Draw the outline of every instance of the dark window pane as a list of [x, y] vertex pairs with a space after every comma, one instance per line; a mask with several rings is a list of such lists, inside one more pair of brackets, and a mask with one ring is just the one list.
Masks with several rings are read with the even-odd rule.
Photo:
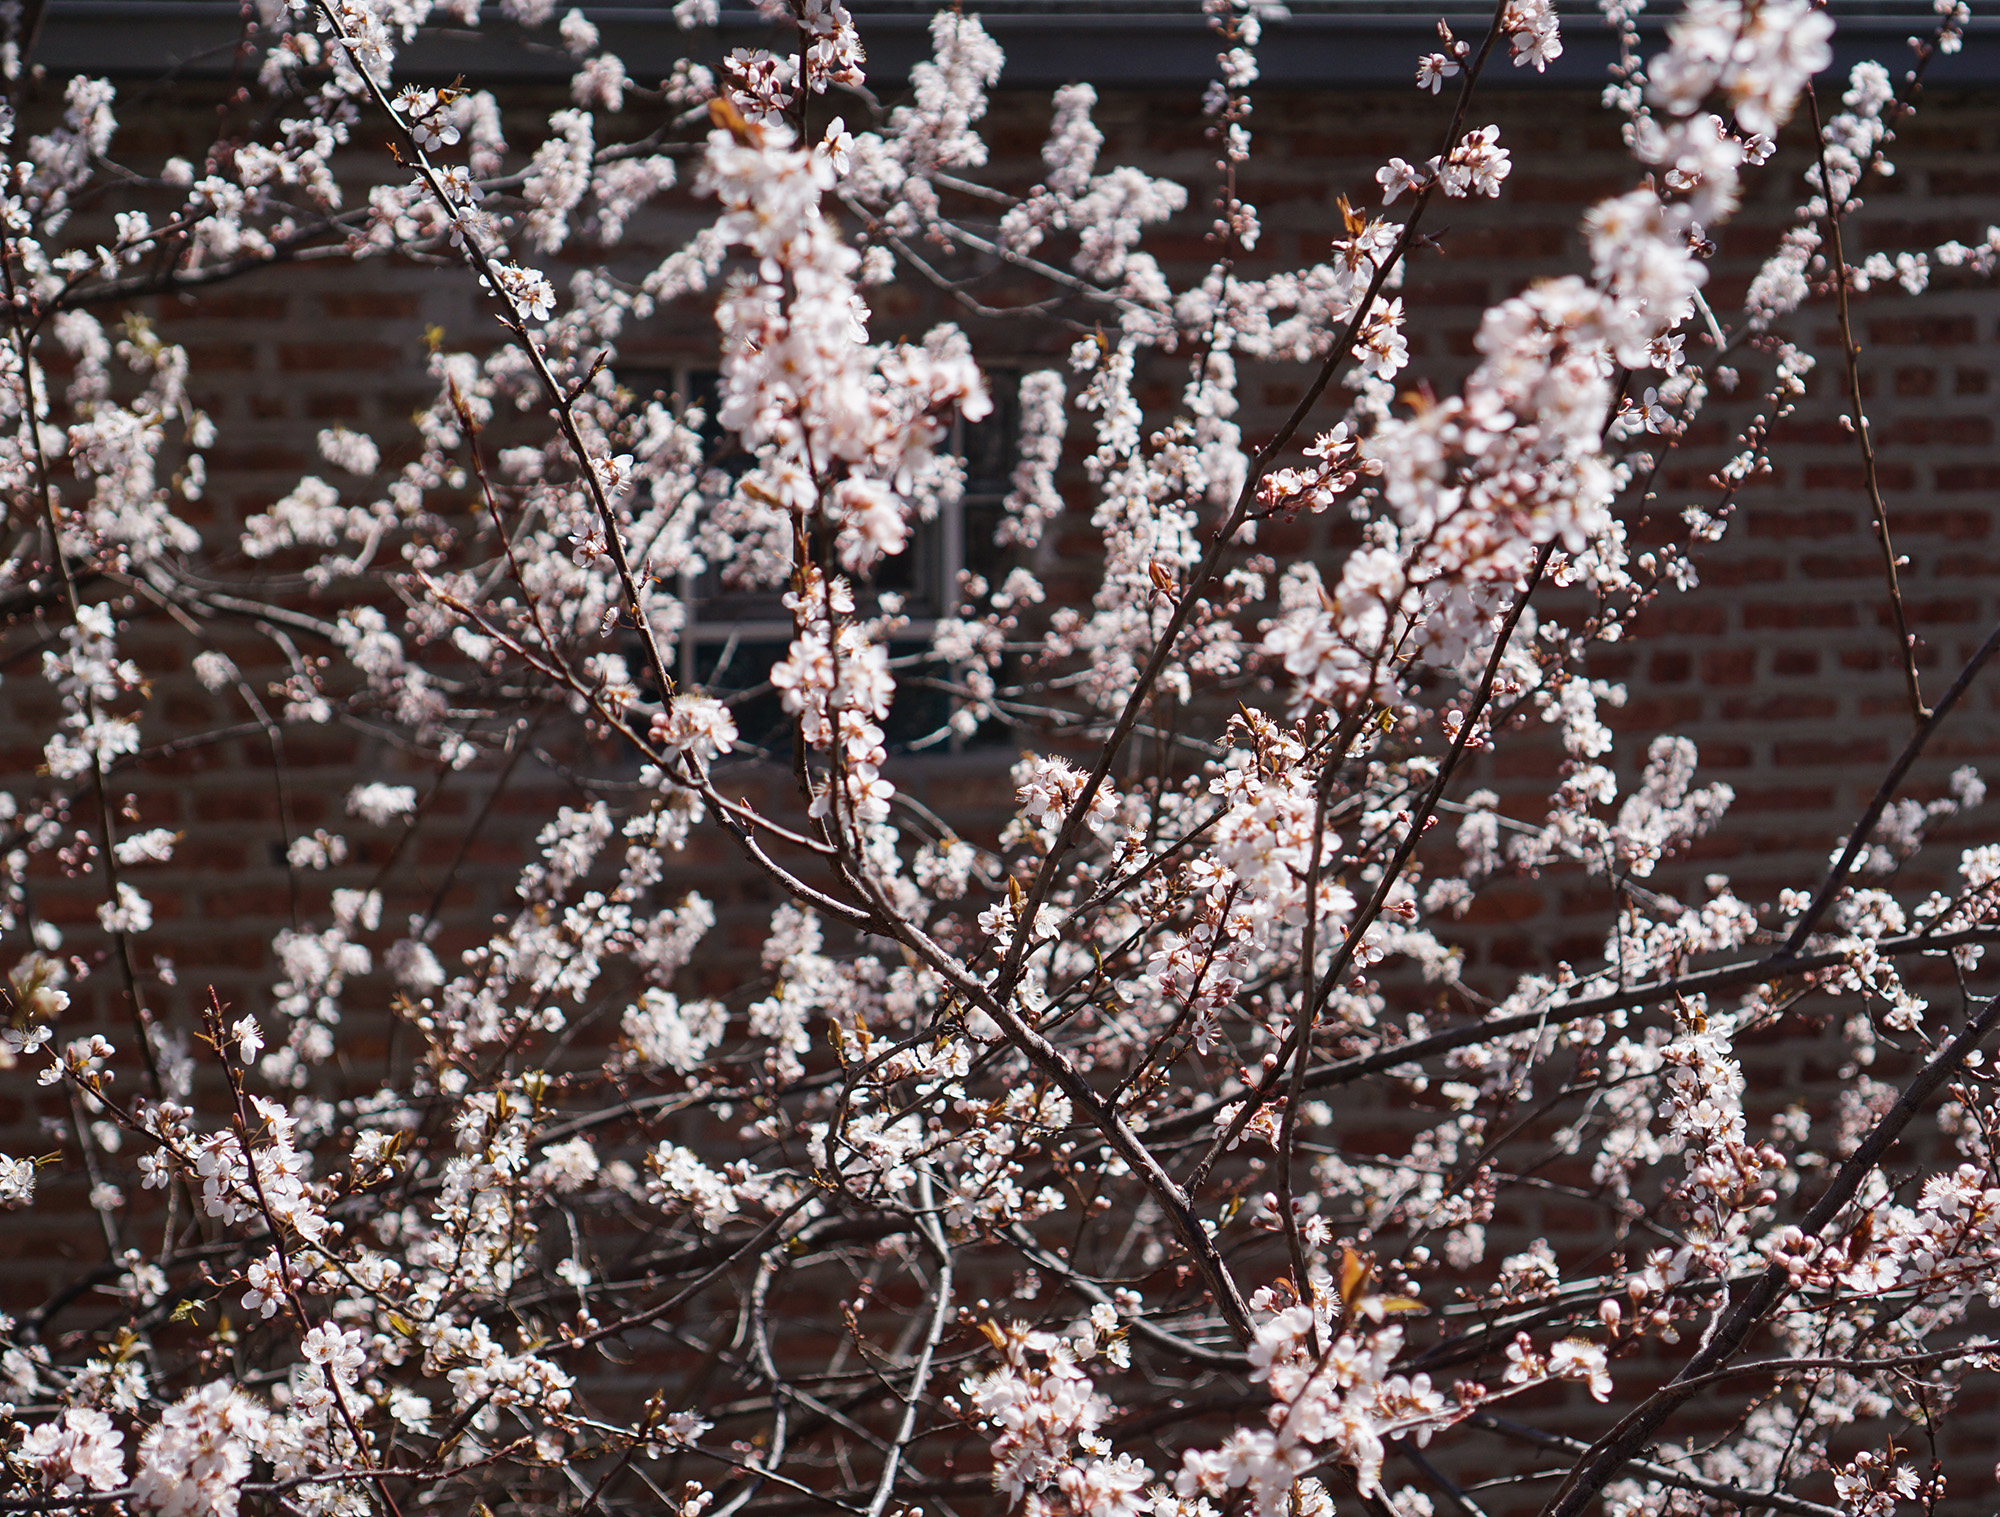
[[968, 495], [1004, 495], [1010, 488], [1010, 478], [1014, 466], [1019, 432], [1018, 374], [1000, 369], [985, 374], [993, 410], [981, 421], [960, 423], [961, 451], [966, 467], [966, 490]]

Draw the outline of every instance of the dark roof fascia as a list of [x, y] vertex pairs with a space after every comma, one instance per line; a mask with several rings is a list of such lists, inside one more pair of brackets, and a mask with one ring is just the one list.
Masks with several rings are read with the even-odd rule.
[[[1215, 39], [1196, 8], [1171, 3], [1060, 3], [1033, 8], [1004, 2], [990, 9], [968, 4], [1007, 52], [1002, 86], [1042, 88], [1080, 79], [1115, 89], [1182, 89], [1201, 86], [1214, 76]], [[57, 75], [85, 72], [116, 77], [223, 77], [239, 67], [240, 10], [218, 0], [51, 0], [34, 61]], [[1268, 17], [1258, 53], [1264, 86], [1280, 88], [1404, 88], [1418, 53], [1433, 48], [1438, 12], [1392, 2], [1384, 4], [1323, 4]], [[574, 64], [559, 48], [501, 27], [481, 31], [427, 30], [399, 53], [397, 79], [414, 83], [463, 77], [481, 85], [564, 81]], [[711, 62], [732, 46], [765, 44], [772, 34], [753, 12], [726, 10], [719, 27], [684, 35], [661, 6], [585, 5], [581, 7], [638, 81], [651, 84], [685, 55]], [[894, 89], [929, 52], [930, 6], [868, 4], [854, 5], [870, 58], [871, 85]], [[1858, 60], [1877, 57], [1899, 72], [1910, 57], [1905, 38], [1929, 30], [1929, 14], [1890, 0], [1876, 9], [1837, 4], [1836, 72]], [[1585, 13], [1566, 17], [1564, 56], [1544, 74], [1501, 66], [1488, 75], [1497, 87], [1589, 89], [1605, 82], [1616, 48], [1602, 23]], [[2000, 87], [2000, 16], [1983, 0], [1960, 53], [1935, 59], [1927, 76], [1934, 87]], [[1490, 12], [1444, 12], [1460, 36], [1478, 37]], [[1645, 14], [1640, 25], [1649, 50], [1657, 44], [1665, 18]]]

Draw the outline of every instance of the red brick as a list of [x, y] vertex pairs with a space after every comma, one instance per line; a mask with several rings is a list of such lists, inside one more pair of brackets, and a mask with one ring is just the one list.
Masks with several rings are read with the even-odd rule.
[[1538, 893], [1514, 886], [1482, 891], [1467, 910], [1463, 920], [1475, 924], [1525, 921], [1540, 914], [1546, 904]]
[[1743, 627], [1748, 630], [1841, 627], [1856, 625], [1857, 618], [1854, 606], [1846, 603], [1807, 602], [1803, 603], [1764, 603], [1747, 605], [1742, 608]]
[[2000, 464], [1961, 464], [1938, 467], [1935, 472], [1935, 488], [1945, 492], [1975, 491], [1989, 492], [2000, 488]]
[[420, 299], [413, 293], [357, 290], [324, 294], [318, 297], [318, 305], [325, 316], [338, 319], [392, 319], [414, 322], [420, 311]]
[[1773, 759], [1782, 767], [1808, 767], [1859, 763], [1878, 764], [1886, 760], [1888, 753], [1888, 744], [1881, 738], [1858, 737], [1840, 741], [1827, 739], [1780, 742], [1773, 746]]
[[337, 371], [393, 369], [405, 356], [396, 346], [371, 342], [294, 342], [279, 345], [278, 352], [280, 367], [289, 371]]
[[1992, 426], [1986, 418], [1974, 416], [1950, 417], [1906, 417], [1878, 430], [1876, 440], [1879, 447], [1982, 446], [1992, 441]]
[[1752, 814], [1777, 810], [1792, 810], [1823, 813], [1835, 806], [1835, 791], [1830, 787], [1818, 787], [1803, 784], [1777, 787], [1738, 788], [1734, 807], [1741, 812]]
[[1936, 347], [1968, 344], [1978, 339], [1976, 318], [1967, 315], [1931, 314], [1920, 316], [1877, 317], [1867, 323], [1867, 343], [1872, 346], [1915, 346]]
[[1838, 714], [1839, 703], [1834, 697], [1792, 693], [1731, 700], [1722, 703], [1720, 713], [1724, 720], [1766, 723], [1826, 719]]
[[1708, 685], [1748, 684], [1756, 677], [1757, 650], [1753, 647], [1710, 651], [1703, 654], [1701, 660], [1701, 680]]
[[1747, 520], [1741, 523], [1754, 536], [1783, 538], [1796, 537], [1825, 538], [1849, 534], [1857, 528], [1857, 517], [1849, 511], [1825, 509], [1818, 510], [1758, 511], [1747, 513]]

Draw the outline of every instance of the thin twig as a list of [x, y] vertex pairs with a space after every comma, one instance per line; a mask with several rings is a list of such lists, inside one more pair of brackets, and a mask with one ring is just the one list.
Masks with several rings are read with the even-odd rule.
[[953, 1272], [951, 1251], [939, 1223], [928, 1168], [919, 1166], [917, 1179], [918, 1197], [921, 1208], [919, 1234], [925, 1238], [938, 1262], [939, 1274], [933, 1288], [933, 1310], [904, 1401], [904, 1416], [892, 1441], [866, 1517], [882, 1517], [894, 1495], [894, 1485], [903, 1454], [915, 1432], [917, 1414], [930, 1377], [933, 1358], [947, 1325], [952, 1299]]
[[1899, 561], [1891, 539], [1869, 421], [1862, 398], [1858, 343], [1851, 319], [1847, 264], [1843, 248], [1840, 209], [1826, 150], [1826, 139], [1814, 87], [1808, 82], [1804, 92], [1810, 111], [1816, 140], [1827, 231], [1832, 258], [1836, 306], [1850, 406], [1849, 419], [1856, 436], [1873, 529], [1882, 556], [1885, 582], [1898, 644], [1898, 654], [1915, 722], [1924, 723], [1932, 714], [1923, 701], [1915, 654], [1915, 640], [1909, 628], [1899, 577]]
[[1782, 949], [1771, 958], [1795, 958], [1861, 855], [1869, 837], [1906, 774], [1986, 664], [2000, 649], [2000, 625], [1996, 625], [1933, 709], [1926, 716], [1882, 781], [1848, 838], [1847, 845], [1798, 920]]
[[[1800, 1517], [1845, 1517], [1846, 1508], [1829, 1507], [1777, 1491], [1761, 1492], [1686, 1473], [1653, 1460], [1632, 1459], [1628, 1467], [1649, 1480], [1726, 1500], [1747, 1510], [1767, 1509]], [[1480, 1411], [1468, 1419], [1469, 1424], [1514, 1440], [1573, 1455], [1585, 1452], [1587, 1444]]]

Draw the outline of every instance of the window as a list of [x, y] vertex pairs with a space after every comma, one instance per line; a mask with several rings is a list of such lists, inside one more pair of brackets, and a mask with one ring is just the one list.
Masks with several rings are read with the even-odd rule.
[[[955, 417], [949, 446], [965, 463], [965, 488], [958, 503], [942, 508], [934, 521], [915, 523], [906, 551], [880, 563], [860, 592], [871, 599], [897, 596], [909, 626], [888, 648], [897, 665], [898, 691], [884, 730], [891, 752], [954, 750], [980, 745], [982, 737], [960, 738], [947, 726], [952, 704], [948, 692], [928, 686], [920, 664], [938, 620], [956, 605], [961, 573], [970, 572], [992, 581], [1003, 569], [1004, 550], [997, 541], [1018, 438], [1018, 374], [987, 371], [994, 410], [977, 424]], [[714, 571], [684, 578], [679, 589], [688, 614], [680, 645], [678, 678], [728, 700], [744, 742], [769, 752], [789, 753], [789, 721], [768, 681], [769, 670], [788, 650], [793, 628], [780, 591], [731, 589]], [[624, 372], [620, 381], [631, 390], [701, 407], [711, 464], [728, 472], [738, 473], [750, 462], [713, 423], [720, 377], [715, 368], [687, 367]]]

